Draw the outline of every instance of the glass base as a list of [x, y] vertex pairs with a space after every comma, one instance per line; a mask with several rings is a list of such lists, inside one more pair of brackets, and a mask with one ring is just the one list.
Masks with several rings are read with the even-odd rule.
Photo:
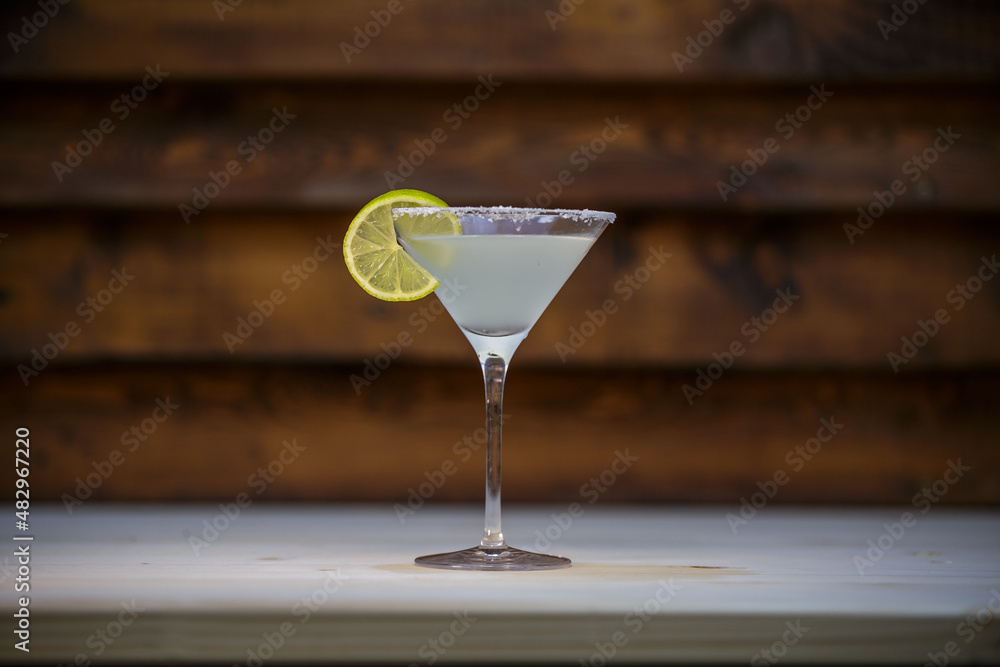
[[567, 558], [530, 552], [507, 546], [490, 548], [479, 546], [459, 551], [424, 556], [414, 559], [417, 565], [433, 568], [488, 571], [499, 570], [526, 570], [555, 569], [569, 566], [572, 562]]

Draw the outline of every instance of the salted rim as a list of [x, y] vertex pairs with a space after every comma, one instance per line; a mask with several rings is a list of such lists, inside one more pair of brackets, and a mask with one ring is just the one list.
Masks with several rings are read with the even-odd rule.
[[489, 218], [496, 216], [503, 216], [505, 220], [514, 222], [525, 221], [543, 215], [554, 216], [575, 221], [596, 220], [604, 220], [612, 224], [616, 218], [615, 213], [585, 209], [576, 210], [572, 209], [553, 209], [501, 206], [479, 207], [472, 206], [456, 207], [447, 207], [429, 206], [411, 207], [407, 206], [392, 209], [394, 217], [398, 214], [415, 215], [429, 215], [440, 212], [445, 212], [454, 215], [477, 215]]

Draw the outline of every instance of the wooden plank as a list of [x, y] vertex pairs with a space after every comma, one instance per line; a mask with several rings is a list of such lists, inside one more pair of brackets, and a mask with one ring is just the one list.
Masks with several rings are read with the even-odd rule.
[[[134, 89], [129, 85], [10, 84], [13, 99], [0, 126], [0, 201], [9, 206], [138, 206], [171, 209], [179, 222], [199, 223], [196, 207], [294, 206], [352, 208], [393, 187], [413, 187], [437, 193], [450, 203], [547, 204], [566, 207], [674, 207], [727, 210], [854, 210], [900, 182], [891, 209], [999, 210], [1000, 196], [992, 176], [1000, 171], [1000, 138], [995, 120], [1000, 114], [1000, 99], [978, 87], [874, 90], [826, 85], [824, 79], [786, 88], [665, 88], [661, 86], [538, 86], [472, 77], [461, 85], [200, 85], [166, 80], [131, 110], [119, 99]], [[182, 219], [181, 204], [192, 207]]]
[[[544, 573], [466, 573], [430, 570], [412, 565], [413, 556], [471, 544], [479, 538], [480, 512], [475, 508], [446, 511], [427, 509], [401, 527], [388, 506], [302, 508], [254, 505], [246, 508], [195, 552], [188, 540], [223, 513], [215, 506], [152, 507], [145, 505], [90, 507], [71, 517], [54, 507], [39, 508], [31, 561], [32, 590], [49, 591], [31, 598], [31, 656], [21, 655], [7, 642], [0, 650], [4, 664], [71, 663], [79, 656], [135, 665], [170, 659], [171, 664], [253, 664], [261, 657], [284, 663], [405, 664], [439, 659], [460, 664], [595, 663], [614, 646], [616, 660], [628, 664], [735, 664], [778, 654], [795, 664], [917, 664], [949, 649], [956, 663], [995, 664], [1000, 657], [997, 624], [988, 622], [998, 601], [1000, 518], [994, 513], [934, 509], [885, 542], [883, 525], [901, 525], [899, 509], [776, 511], [731, 535], [718, 508], [591, 508], [573, 520], [549, 548], [572, 557], [572, 567]], [[504, 533], [529, 545], [565, 505], [508, 511]], [[858, 573], [856, 558], [866, 559], [870, 540], [889, 545]], [[0, 596], [6, 609], [18, 609], [13, 587], [4, 587]]]
[[1000, 57], [992, 29], [998, 19], [995, 3], [910, 3], [916, 11], [894, 13], [893, 3], [852, 0], [753, 2], [746, 0], [681, 1], [629, 0], [589, 3], [549, 0], [496, 3], [440, 0], [385, 2], [298, 0], [244, 2], [185, 0], [140, 7], [126, 0], [74, 0], [72, 7], [54, 7], [52, 18], [40, 15], [38, 2], [23, 1], [8, 9], [3, 26], [10, 45], [0, 53], [0, 72], [3, 76], [63, 79], [128, 78], [159, 62], [179, 78], [395, 78], [404, 77], [461, 80], [487, 71], [511, 79], [685, 80], [697, 82], [753, 78], [782, 81], [822, 78], [885, 80], [914, 79], [993, 79]]
[[[521, 367], [514, 363], [505, 393], [504, 499], [599, 504], [629, 501], [707, 501], [738, 511], [742, 502], [769, 488], [770, 502], [945, 504], [1000, 504], [1000, 453], [994, 445], [1000, 378], [996, 372], [909, 375], [901, 379], [886, 373], [726, 373], [689, 404], [682, 387], [695, 381], [693, 371], [540, 370]], [[96, 365], [72, 370], [48, 369], [26, 390], [9, 370], [0, 383], [0, 433], [30, 427], [33, 440], [31, 498], [66, 503], [71, 510], [94, 501], [120, 500], [229, 502], [243, 493], [260, 500], [341, 501], [375, 500], [419, 506], [425, 502], [483, 500], [484, 449], [482, 378], [472, 357], [459, 367], [391, 365], [367, 386], [356, 387], [361, 366]], [[953, 463], [964, 468], [959, 479], [947, 472]], [[919, 496], [930, 487], [934, 503]]]
[[[999, 363], [1000, 280], [980, 281], [994, 274], [1000, 231], [987, 216], [952, 216], [945, 228], [936, 217], [889, 214], [859, 235], [844, 233], [858, 215], [737, 216], [677, 215], [623, 211], [540, 319], [516, 355], [517, 365], [641, 365], [707, 367], [738, 343], [746, 350], [734, 360], [734, 368], [810, 368], [845, 364], [906, 372], [916, 368], [966, 368]], [[184, 227], [173, 213], [10, 212], [0, 253], [0, 357], [22, 366], [29, 384], [37, 367], [108, 358], [160, 359], [337, 360], [374, 363], [386, 354], [410, 362], [467, 364], [472, 351], [436, 297], [403, 305], [373, 300], [356, 285], [343, 266], [339, 245], [353, 212], [228, 212], [209, 209], [196, 224]], [[123, 289], [115, 271], [128, 283]]]

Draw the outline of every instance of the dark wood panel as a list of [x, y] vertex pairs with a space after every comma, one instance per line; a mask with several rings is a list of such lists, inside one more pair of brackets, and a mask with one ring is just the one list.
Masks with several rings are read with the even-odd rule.
[[[926, 487], [945, 503], [1000, 503], [1000, 453], [994, 445], [1000, 383], [997, 373], [921, 374], [902, 379], [890, 374], [734, 374], [723, 378], [691, 406], [681, 392], [688, 373], [531, 370], [514, 366], [509, 377], [505, 398], [504, 499], [565, 502], [666, 501], [720, 501], [720, 529], [725, 530], [725, 511], [737, 512], [741, 499], [769, 488], [770, 502], [816, 502], [909, 503]], [[0, 380], [0, 432], [11, 434], [18, 425], [32, 429], [32, 499], [60, 500], [65, 493], [83, 500], [232, 500], [243, 491], [255, 499], [406, 501], [411, 489], [433, 500], [482, 500], [484, 453], [476, 448], [484, 414], [479, 370], [472, 360], [452, 368], [399, 364], [359, 396], [351, 386], [353, 367], [99, 366], [48, 372], [27, 390], [7, 371]], [[960, 477], [947, 472], [952, 464], [964, 466]]]
[[463, 79], [490, 72], [505, 78], [704, 81], [751, 77], [771, 80], [856, 79], [979, 79], [995, 77], [1000, 56], [995, 38], [997, 7], [994, 2], [900, 3], [853, 0], [728, 0], [659, 2], [655, 0], [623, 0], [588, 2], [551, 0], [502, 2], [438, 0], [372, 2], [307, 0], [276, 0], [251, 2], [186, 0], [141, 5], [127, 0], [76, 0], [35, 18], [40, 9], [38, 1], [8, 2], [2, 32], [17, 35], [0, 54], [0, 73], [10, 77], [128, 78], [159, 62], [176, 77], [294, 77]]
[[[851, 365], [891, 369], [891, 360], [903, 375], [917, 367], [970, 367], [1000, 363], [1000, 280], [994, 280], [1000, 233], [992, 217], [950, 216], [946, 225], [938, 217], [888, 214], [857, 237], [844, 232], [857, 215], [744, 216], [670, 215], [626, 210], [596, 245], [518, 351], [515, 364], [678, 365], [705, 369], [739, 342], [746, 352], [733, 360], [735, 369]], [[407, 360], [464, 363], [473, 357], [470, 348], [435, 297], [411, 303], [386, 303], [366, 295], [346, 272], [339, 248], [352, 213], [341, 211], [304, 213], [228, 212], [208, 210], [197, 224], [184, 227], [173, 213], [8, 212], [0, 255], [0, 356], [28, 368], [103, 358], [345, 360], [362, 366], [388, 354]]]
[[[532, 86], [471, 78], [465, 85], [207, 85], [164, 82], [131, 110], [119, 97], [131, 89], [111, 84], [101, 86], [16, 84], [0, 130], [0, 203], [33, 206], [72, 205], [164, 207], [177, 212], [178, 224], [199, 222], [196, 209], [256, 205], [353, 207], [392, 187], [413, 187], [434, 192], [451, 203], [535, 203], [562, 206], [660, 206], [717, 209], [854, 209], [872, 205], [876, 192], [889, 192], [892, 209], [1000, 210], [995, 174], [1000, 172], [1000, 100], [978, 89], [926, 88], [916, 95], [896, 89], [840, 88], [822, 81], [784, 88], [670, 88], [655, 86]], [[192, 207], [182, 219], [180, 205]]]

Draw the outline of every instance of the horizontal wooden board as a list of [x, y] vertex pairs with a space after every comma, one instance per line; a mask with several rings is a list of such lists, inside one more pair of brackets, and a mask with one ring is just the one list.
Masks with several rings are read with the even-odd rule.
[[[230, 520], [214, 505], [155, 506], [132, 504], [88, 507], [68, 517], [59, 507], [43, 506], [32, 512], [31, 587], [30, 614], [30, 656], [5, 643], [0, 649], [3, 664], [69, 664], [88, 661], [130, 665], [393, 664], [596, 664], [614, 649], [614, 664], [735, 665], [782, 655], [782, 665], [924, 664], [929, 654], [944, 663], [949, 645], [956, 664], [998, 664], [1000, 628], [990, 620], [1000, 576], [1000, 517], [994, 512], [937, 508], [902, 525], [900, 508], [772, 508], [734, 535], [727, 528], [722, 510], [715, 507], [590, 508], [570, 519], [563, 503], [505, 511], [504, 533], [511, 544], [567, 555], [573, 566], [546, 572], [455, 572], [416, 567], [413, 556], [471, 545], [480, 535], [481, 513], [474, 507], [424, 510], [401, 526], [388, 505], [291, 507], [255, 503]], [[0, 605], [20, 609], [13, 585], [0, 589]]]
[[[994, 280], [1000, 232], [990, 217], [951, 217], [945, 226], [936, 217], [888, 214], [858, 236], [844, 231], [857, 215], [737, 216], [675, 215], [623, 210], [540, 319], [514, 358], [517, 365], [656, 365], [706, 368], [738, 344], [735, 369], [851, 365], [909, 372], [916, 367], [969, 368], [1000, 363], [1000, 280]], [[369, 297], [346, 272], [339, 249], [352, 212], [226, 212], [209, 209], [194, 225], [184, 226], [173, 212], [8, 212], [7, 236], [0, 245], [0, 356], [27, 369], [104, 358], [171, 359], [344, 360], [361, 365], [398, 357], [405, 361], [465, 363], [474, 359], [471, 349], [436, 297], [410, 303], [388, 303]]]
[[179, 222], [200, 223], [200, 209], [241, 206], [336, 207], [356, 210], [366, 200], [396, 186], [433, 191], [452, 204], [535, 204], [568, 207], [674, 207], [725, 210], [854, 209], [872, 204], [876, 191], [892, 195], [891, 209], [1000, 210], [1000, 190], [993, 186], [1000, 169], [1000, 98], [980, 87], [842, 88], [823, 77], [789, 88], [519, 85], [484, 72], [458, 85], [348, 84], [187, 84], [166, 79], [150, 92], [130, 84], [7, 84], [9, 102], [0, 129], [0, 203], [21, 206], [157, 207], [174, 211]]
[[916, 11], [894, 10], [894, 2], [855, 0], [697, 1], [618, 0], [597, 2], [550, 0], [504, 2], [435, 0], [378, 2], [305, 0], [270, 0], [253, 2], [182, 0], [141, 6], [127, 0], [77, 0], [41, 15], [38, 1], [8, 3], [2, 30], [11, 44], [0, 53], [0, 73], [8, 77], [63, 78], [127, 78], [159, 62], [180, 78], [243, 77], [321, 77], [347, 79], [416, 77], [453, 80], [488, 72], [507, 78], [701, 81], [752, 78], [772, 80], [808, 80], [816, 77], [869, 80], [987, 78], [996, 76], [1000, 57], [995, 37], [997, 5], [989, 2], [909, 3]]
[[[1000, 503], [1000, 451], [995, 447], [1000, 378], [997, 373], [920, 374], [901, 379], [889, 373], [726, 373], [689, 404], [682, 387], [695, 381], [692, 372], [522, 369], [515, 363], [508, 377], [505, 399], [503, 494], [507, 500], [601, 503], [628, 501], [715, 501], [737, 509], [755, 494], [768, 494], [767, 502], [913, 503], [919, 508], [940, 503]], [[392, 364], [367, 386], [356, 386], [360, 366], [94, 365], [71, 370], [49, 369], [26, 390], [9, 371], [0, 378], [0, 431], [13, 440], [16, 427], [31, 429], [31, 498], [70, 502], [95, 500], [232, 500], [242, 493], [265, 500], [374, 500], [409, 503], [483, 499], [483, 381], [473, 358], [465, 365], [452, 367]], [[916, 497], [926, 488], [937, 489], [928, 497]]]

